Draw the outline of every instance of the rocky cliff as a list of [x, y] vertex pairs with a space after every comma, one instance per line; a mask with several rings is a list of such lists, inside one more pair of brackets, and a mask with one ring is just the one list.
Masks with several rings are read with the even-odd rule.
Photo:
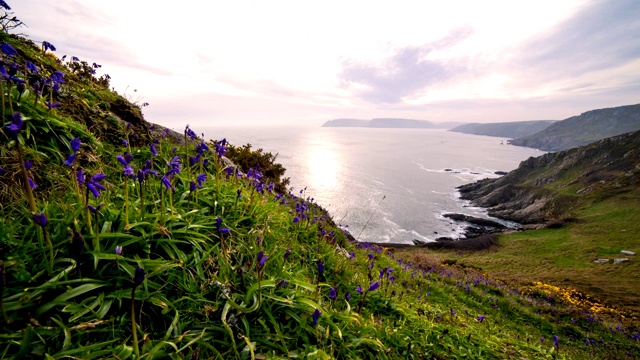
[[586, 146], [527, 159], [521, 163], [519, 167], [501, 178], [493, 179], [486, 179], [459, 187], [462, 199], [471, 200], [474, 204], [487, 208], [491, 216], [519, 222], [524, 224], [545, 222], [551, 220], [571, 216], [571, 210], [588, 201], [594, 201], [615, 194], [628, 191], [637, 191], [640, 180], [640, 131], [601, 140]]

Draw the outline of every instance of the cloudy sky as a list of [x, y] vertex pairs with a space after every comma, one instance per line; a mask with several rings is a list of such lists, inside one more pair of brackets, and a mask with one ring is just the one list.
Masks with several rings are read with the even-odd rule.
[[59, 56], [67, 55], [104, 65], [101, 70], [111, 76], [113, 88], [135, 101], [151, 103], [143, 110], [149, 121], [171, 126], [208, 126], [238, 124], [294, 124], [317, 126], [330, 119], [345, 117], [351, 118], [398, 117], [439, 121], [487, 122], [566, 118], [591, 109], [640, 103], [640, 1], [541, 0], [529, 1], [496, 0], [410, 1], [258, 1], [254, 1], [64, 0], [6, 0], [16, 14], [28, 27], [15, 30], [38, 42], [45, 40], [55, 45]]

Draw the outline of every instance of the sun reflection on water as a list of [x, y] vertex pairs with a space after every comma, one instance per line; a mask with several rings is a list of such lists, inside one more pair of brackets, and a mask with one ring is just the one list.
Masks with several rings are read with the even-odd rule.
[[321, 137], [310, 137], [305, 157], [305, 161], [308, 171], [306, 177], [307, 185], [317, 190], [330, 190], [338, 186], [338, 174], [339, 168], [342, 162], [338, 152], [335, 151], [335, 145], [330, 139]]

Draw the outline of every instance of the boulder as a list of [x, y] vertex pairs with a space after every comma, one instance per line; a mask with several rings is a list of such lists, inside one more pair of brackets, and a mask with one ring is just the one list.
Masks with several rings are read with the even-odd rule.
[[608, 263], [610, 261], [607, 259], [598, 259], [593, 262], [597, 263], [601, 263], [600, 264], [604, 263]]
[[637, 254], [634, 252], [626, 250], [622, 250], [621, 253], [621, 254], [630, 256], [634, 256]]
[[630, 260], [627, 258], [617, 258], [613, 259], [613, 261], [614, 264], [618, 264], [623, 262], [627, 262]]

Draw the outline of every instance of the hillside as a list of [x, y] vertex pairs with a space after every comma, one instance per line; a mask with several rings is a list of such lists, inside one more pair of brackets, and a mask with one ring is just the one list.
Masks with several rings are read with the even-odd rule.
[[0, 136], [0, 331], [2, 359], [80, 359], [271, 359], [294, 358], [319, 359], [450, 359], [555, 358], [559, 359], [618, 358], [640, 353], [638, 325], [628, 311], [590, 300], [582, 294], [538, 282], [516, 287], [477, 270], [426, 259], [416, 255], [400, 256], [383, 247], [357, 242], [302, 190], [278, 191], [284, 169], [273, 163], [275, 156], [218, 140], [204, 142], [186, 125], [182, 134], [170, 133], [144, 119], [139, 105], [110, 90], [107, 77], [93, 77], [93, 67], [86, 60], [58, 57], [52, 43], [31, 41], [0, 32], [1, 69], [12, 75], [2, 77], [2, 126]]
[[478, 135], [490, 136], [514, 139], [530, 135], [543, 130], [556, 121], [554, 120], [535, 120], [531, 121], [502, 122], [498, 123], [472, 123], [460, 125], [449, 130], [450, 131]]
[[554, 123], [540, 132], [509, 141], [514, 145], [531, 147], [546, 151], [559, 151], [581, 146], [609, 137], [629, 132], [640, 130], [640, 104], [593, 110]]
[[616, 194], [636, 193], [640, 182], [640, 131], [601, 140], [586, 146], [530, 158], [522, 162], [518, 168], [497, 179], [484, 179], [472, 184], [462, 185], [459, 189], [462, 198], [472, 200], [475, 204], [487, 208], [490, 215], [522, 223], [539, 223], [570, 216], [573, 210], [590, 202], [602, 198], [607, 198]]

